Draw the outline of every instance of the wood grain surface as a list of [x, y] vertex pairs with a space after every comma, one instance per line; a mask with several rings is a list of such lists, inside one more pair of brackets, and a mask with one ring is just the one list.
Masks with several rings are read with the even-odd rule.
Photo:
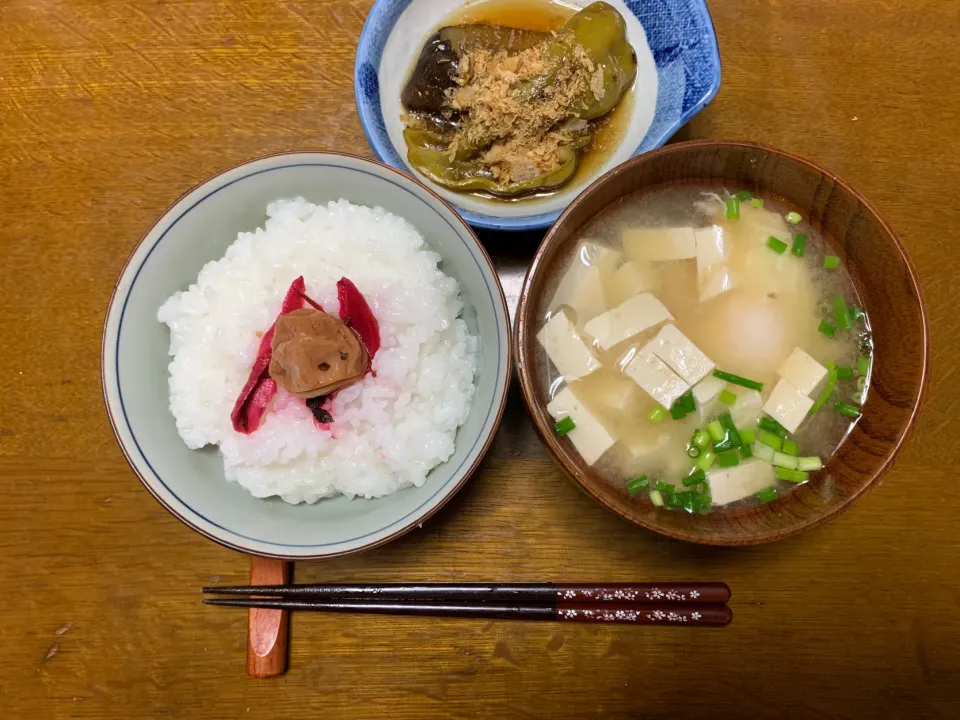
[[[954, 77], [960, 62], [960, 3], [937, 0], [710, 0], [725, 66], [720, 96], [679, 135], [753, 139], [807, 155], [839, 173], [882, 209], [912, 254], [925, 290], [932, 331], [932, 385], [918, 431], [883, 485], [830, 525], [777, 545], [743, 549], [709, 549], [666, 540], [619, 520], [581, 494], [546, 457], [514, 388], [505, 420], [483, 469], [425, 528], [367, 555], [296, 567], [297, 581], [618, 581], [660, 579], [724, 580], [732, 586], [735, 622], [724, 630], [591, 626], [302, 614], [291, 619], [290, 671], [279, 679], [251, 680], [244, 671], [247, 612], [200, 605], [201, 585], [247, 582], [249, 559], [204, 540], [171, 517], [142, 489], [115, 444], [102, 405], [98, 376], [101, 324], [114, 279], [139, 236], [178, 194], [217, 171], [256, 155], [282, 150], [335, 149], [370, 155], [355, 112], [352, 84], [354, 49], [370, 0], [3, 0], [0, 4], [0, 338], [0, 575], [6, 595], [0, 631], [0, 701], [4, 718], [439, 718], [956, 718], [960, 713], [960, 513], [957, 493], [960, 255], [952, 248], [960, 231], [960, 100]], [[513, 300], [537, 237], [485, 235]]]
[[[246, 669], [249, 676], [256, 678], [266, 678], [278, 676], [286, 671], [289, 646], [289, 612], [276, 609], [252, 608], [248, 611], [248, 629], [246, 655]], [[250, 585], [285, 585], [291, 582], [292, 563], [274, 558], [250, 557]]]

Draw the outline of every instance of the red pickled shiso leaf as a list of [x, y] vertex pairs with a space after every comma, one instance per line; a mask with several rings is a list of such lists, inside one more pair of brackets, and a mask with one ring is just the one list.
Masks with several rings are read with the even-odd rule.
[[293, 281], [284, 298], [280, 314], [281, 315], [303, 308], [303, 300], [305, 296], [305, 283], [302, 275]]
[[[256, 359], [251, 369], [248, 379], [240, 393], [231, 414], [232, 427], [239, 433], [250, 434], [257, 430], [268, 405], [277, 391], [277, 383], [267, 374], [272, 356], [272, 343], [275, 327], [275, 323], [263, 334]], [[280, 316], [303, 307], [305, 284], [301, 275], [292, 283], [283, 300]]]
[[370, 360], [371, 368], [373, 359], [380, 346], [380, 336], [378, 323], [363, 295], [353, 283], [348, 278], [344, 277], [337, 282], [340, 318], [358, 334], [366, 347]]
[[240, 427], [235, 419], [234, 424], [235, 429], [246, 434], [250, 434], [259, 428], [263, 416], [266, 412], [267, 407], [277, 392], [277, 384], [270, 376], [262, 378], [250, 396], [249, 401], [243, 406], [239, 420]]

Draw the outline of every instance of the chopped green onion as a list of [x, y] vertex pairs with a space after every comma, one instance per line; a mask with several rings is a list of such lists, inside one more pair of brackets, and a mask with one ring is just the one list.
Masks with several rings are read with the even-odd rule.
[[740, 215], [740, 200], [736, 195], [726, 200], [726, 219], [739, 219]]
[[766, 246], [778, 254], [782, 254], [787, 250], [788, 244], [773, 236], [769, 236], [766, 242]]
[[692, 440], [693, 444], [703, 449], [707, 447], [711, 441], [708, 433], [701, 429], [695, 430]]
[[656, 490], [658, 490], [663, 493], [673, 493], [675, 490], [675, 485], [657, 480], [654, 486]]
[[821, 320], [818, 328], [821, 333], [831, 338], [835, 336], [836, 328], [832, 325], [824, 320]]
[[719, 398], [720, 402], [727, 405], [731, 405], [735, 404], [737, 397], [734, 393], [726, 389], [725, 389], [720, 392]]
[[757, 423], [759, 428], [775, 434], [784, 439], [789, 433], [782, 425], [773, 418], [768, 416], [761, 416]]
[[757, 208], [763, 208], [764, 202], [762, 198], [751, 198], [750, 203], [752, 207]]
[[840, 259], [838, 256], [830, 255], [825, 255], [823, 263], [823, 267], [827, 269], [837, 269], [840, 264]]
[[741, 190], [734, 195], [741, 203], [746, 202], [752, 199], [752, 192], [745, 190]]
[[806, 241], [807, 237], [805, 233], [798, 233], [793, 236], [791, 251], [791, 254], [797, 257], [802, 257], [804, 256]]
[[843, 296], [836, 296], [833, 300], [834, 312], [834, 316], [836, 323], [838, 329], [850, 329], [852, 325], [850, 315], [850, 311]]
[[805, 482], [809, 478], [808, 473], [793, 469], [789, 469], [781, 467], [776, 467], [775, 470], [776, 477], [781, 480], [796, 483]]
[[854, 375], [854, 371], [852, 367], [848, 366], [839, 366], [836, 368], [837, 374], [837, 380], [848, 380], [852, 379]]
[[657, 490], [652, 490], [649, 496], [651, 501], [654, 506], [659, 507], [664, 507], [664, 501], [661, 492]]
[[675, 420], [680, 420], [686, 417], [691, 412], [695, 411], [695, 406], [692, 391], [678, 397], [671, 407], [670, 411], [671, 417]]
[[680, 505], [687, 511], [692, 513], [694, 509], [694, 506], [697, 494], [696, 492], [691, 490], [692, 491], [684, 491], [676, 494], [680, 501]]
[[697, 461], [695, 465], [699, 469], [706, 471], [712, 466], [716, 458], [716, 454], [710, 450], [706, 450]]
[[762, 427], [756, 430], [756, 440], [760, 443], [778, 451], [782, 449], [783, 443], [783, 439], [778, 435], [763, 429]]
[[751, 428], [743, 429], [738, 431], [745, 446], [746, 445], [753, 444], [755, 437], [755, 430]]
[[740, 454], [743, 459], [748, 459], [753, 457], [753, 452], [749, 444], [744, 444], [740, 449]]
[[706, 482], [702, 482], [695, 485], [694, 489], [699, 495], [703, 495], [708, 493], [708, 486]]
[[871, 360], [870, 356], [861, 356], [858, 358], [857, 369], [857, 373], [861, 376], [865, 376], [869, 373], [871, 365]]
[[710, 508], [712, 501], [712, 496], [705, 492], [697, 494], [694, 504], [694, 511], [698, 514], [707, 514], [710, 512]]
[[866, 318], [866, 313], [860, 308], [855, 306], [851, 308], [851, 316], [853, 320], [859, 322], [863, 322]]
[[822, 467], [822, 462], [820, 458], [815, 456], [811, 456], [809, 457], [802, 457], [798, 458], [798, 462], [797, 469], [806, 472], [820, 470]]
[[706, 428], [707, 432], [715, 444], [721, 442], [725, 439], [726, 435], [725, 431], [719, 420], [715, 420], [707, 424]]
[[772, 487], [768, 487], [755, 494], [756, 499], [763, 503], [768, 503], [778, 498], [778, 492], [776, 488]]
[[651, 411], [648, 415], [648, 419], [652, 422], [657, 423], [661, 422], [666, 416], [668, 411], [662, 406], [659, 405]]
[[739, 465], [740, 459], [738, 453], [734, 450], [722, 452], [717, 455], [716, 463], [718, 467], [725, 468], [733, 467]]
[[724, 413], [717, 419], [724, 431], [724, 438], [719, 442], [715, 443], [714, 449], [717, 451], [722, 451], [734, 449], [742, 446], [743, 442], [729, 413]]
[[792, 211], [787, 213], [785, 217], [786, 222], [795, 225], [801, 222], [802, 217], [798, 212]]
[[719, 370], [714, 370], [713, 374], [714, 376], [730, 383], [758, 391], [762, 391], [763, 387], [763, 383], [747, 379], [734, 374]]
[[692, 444], [688, 444], [686, 449], [686, 453], [689, 458], [694, 459], [698, 458], [701, 454], [701, 448], [697, 446]]
[[766, 445], [758, 442], [753, 444], [751, 448], [753, 454], [757, 459], [772, 463], [775, 451], [772, 447]]
[[837, 371], [831, 362], [830, 364], [826, 383], [818, 398], [808, 413], [808, 415], [813, 415], [825, 404], [830, 397], [833, 391], [837, 381]]
[[845, 416], [853, 418], [859, 418], [861, 414], [859, 408], [844, 402], [838, 400], [833, 405], [834, 409], [839, 413]]
[[643, 476], [636, 477], [627, 482], [626, 487], [629, 495], [633, 496], [637, 494], [642, 490], [649, 488], [649, 478], [644, 474]]
[[568, 416], [556, 422], [555, 427], [555, 431], [558, 436], [564, 436], [575, 428], [576, 424], [572, 417]]
[[785, 439], [783, 442], [782, 452], [787, 455], [794, 456], [798, 456], [799, 452], [798, 444], [794, 441]]
[[670, 493], [667, 498], [666, 505], [667, 509], [679, 509], [682, 505], [682, 499], [680, 493]]
[[772, 464], [776, 466], [791, 469], [796, 469], [798, 466], [798, 458], [781, 452], [775, 452], [773, 457]]
[[706, 477], [704, 470], [698, 468], [694, 468], [689, 475], [682, 479], [683, 486], [690, 487], [705, 481]]

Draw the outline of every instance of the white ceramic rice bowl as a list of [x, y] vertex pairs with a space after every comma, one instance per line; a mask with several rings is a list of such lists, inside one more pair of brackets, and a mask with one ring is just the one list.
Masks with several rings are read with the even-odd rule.
[[[225, 172], [198, 186], [167, 210], [136, 247], [120, 276], [106, 317], [102, 351], [102, 376], [106, 405], [119, 444], [146, 488], [171, 512], [196, 531], [228, 547], [253, 554], [294, 559], [324, 558], [376, 547], [421, 524], [455, 494], [480, 462], [500, 421], [510, 377], [509, 322], [505, 300], [490, 260], [475, 236], [451, 208], [424, 187], [393, 169], [351, 156], [322, 153], [290, 153], [255, 160]], [[206, 262], [220, 258], [239, 233], [263, 226], [268, 202], [299, 195], [317, 204], [343, 198], [357, 205], [379, 206], [410, 221], [442, 259], [440, 269], [458, 281], [468, 330], [478, 337], [476, 392], [467, 419], [457, 433], [454, 455], [431, 472], [422, 487], [409, 487], [375, 500], [335, 497], [309, 505], [289, 505], [278, 498], [256, 499], [236, 483], [225, 481], [223, 464], [215, 446], [190, 451], [177, 433], [168, 396], [169, 330], [157, 320], [157, 308], [174, 292], [188, 287]]]

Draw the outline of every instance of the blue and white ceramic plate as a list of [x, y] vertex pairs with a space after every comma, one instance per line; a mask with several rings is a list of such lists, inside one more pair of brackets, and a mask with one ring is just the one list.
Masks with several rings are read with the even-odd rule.
[[[465, 5], [464, 0], [376, 0], [362, 31], [356, 56], [355, 75], [356, 98], [361, 124], [378, 159], [411, 174], [456, 206], [463, 218], [474, 226], [504, 230], [527, 230], [550, 226], [562, 211], [590, 182], [631, 156], [660, 146], [716, 96], [720, 84], [721, 68], [716, 37], [705, 0], [608, 0], [626, 19], [628, 38], [637, 52], [638, 70], [629, 120], [620, 147], [589, 176], [580, 178], [552, 196], [513, 202], [496, 202], [444, 189], [407, 167], [401, 119], [400, 92], [427, 38]], [[593, 0], [562, 0], [572, 8], [583, 8]]]

